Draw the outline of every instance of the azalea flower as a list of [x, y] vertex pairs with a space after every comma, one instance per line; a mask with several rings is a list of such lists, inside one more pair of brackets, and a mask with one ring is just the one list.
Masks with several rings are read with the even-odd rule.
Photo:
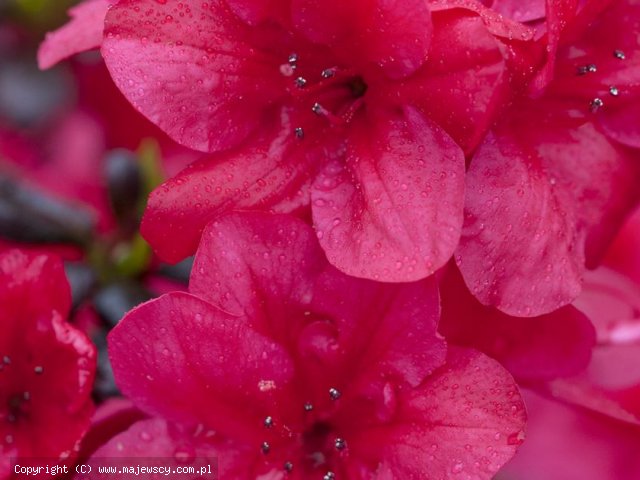
[[61, 262], [45, 255], [30, 255], [14, 250], [0, 254], [0, 361], [0, 479], [10, 478], [13, 473], [10, 459], [33, 458], [46, 458], [63, 461], [77, 452], [80, 440], [89, 426], [93, 405], [90, 395], [95, 371], [96, 349], [84, 334], [66, 322], [71, 302], [69, 289]]
[[560, 39], [553, 81], [547, 85], [543, 95], [524, 99], [516, 103], [500, 124], [492, 130], [473, 157], [468, 173], [463, 233], [455, 257], [469, 290], [483, 303], [515, 316], [536, 316], [551, 312], [571, 302], [579, 295], [585, 267], [595, 267], [626, 216], [638, 202], [640, 170], [636, 116], [640, 78], [640, 39], [635, 33], [639, 30], [640, 8], [636, 2], [617, 1], [601, 12], [607, 2], [593, 2], [601, 6], [594, 21], [594, 8], [587, 8], [576, 16], [566, 36]]
[[[194, 252], [205, 224], [232, 209], [267, 210], [311, 215], [319, 240], [331, 263], [350, 275], [395, 282], [422, 279], [448, 261], [458, 241], [462, 219], [464, 152], [475, 148], [513, 84], [522, 81], [510, 53], [518, 50], [531, 38], [532, 30], [494, 15], [477, 2], [468, 8], [418, 0], [391, 4], [378, 1], [321, 4], [307, 1], [185, 2], [120, 1], [107, 10], [102, 43], [95, 35], [104, 29], [92, 16], [108, 2], [94, 0], [74, 9], [75, 20], [47, 38], [39, 54], [42, 67], [76, 51], [67, 40], [73, 31], [83, 38], [81, 45], [101, 46], [101, 51], [115, 82], [135, 107], [180, 143], [212, 154], [164, 184], [152, 195], [141, 231], [163, 258], [174, 262]], [[88, 35], [83, 25], [93, 25]]]
[[488, 479], [512, 456], [523, 437], [524, 410], [514, 381], [502, 367], [477, 351], [447, 346], [435, 330], [439, 315], [438, 293], [434, 278], [410, 284], [383, 284], [346, 276], [328, 264], [310, 227], [293, 217], [254, 213], [228, 215], [207, 227], [194, 264], [189, 293], [170, 293], [131, 310], [109, 336], [109, 350], [118, 385], [142, 410], [156, 417], [133, 426], [96, 452], [95, 457], [157, 454], [190, 459], [219, 457], [219, 478], [296, 478], [315, 479], [416, 478], [430, 479], [453, 478]]

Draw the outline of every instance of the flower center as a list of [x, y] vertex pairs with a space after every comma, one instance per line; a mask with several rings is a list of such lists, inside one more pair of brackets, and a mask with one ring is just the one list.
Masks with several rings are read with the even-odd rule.
[[[260, 447], [265, 460], [265, 467], [268, 471], [279, 470], [289, 473], [295, 471], [303, 477], [312, 480], [339, 480], [341, 460], [348, 455], [348, 448], [347, 441], [330, 421], [326, 420], [327, 415], [322, 412], [317, 412], [313, 404], [308, 402], [302, 405], [305, 418], [305, 424], [302, 428], [294, 430], [291, 426], [282, 423], [276, 418], [269, 416], [264, 419], [265, 440]], [[330, 402], [334, 403], [339, 401], [341, 394], [337, 389], [331, 388], [328, 393], [328, 398]]]
[[296, 137], [302, 139], [308, 129], [317, 129], [320, 118], [332, 126], [342, 126], [348, 124], [362, 106], [368, 86], [363, 77], [351, 69], [335, 66], [324, 68], [314, 68], [314, 61], [307, 65], [295, 52], [288, 56], [288, 61], [280, 66], [280, 73], [288, 79], [287, 93], [295, 108], [294, 116], [296, 123], [294, 131]]

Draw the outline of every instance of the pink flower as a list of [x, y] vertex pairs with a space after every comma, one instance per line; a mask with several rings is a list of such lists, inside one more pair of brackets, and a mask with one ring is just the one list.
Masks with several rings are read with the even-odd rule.
[[[447, 261], [458, 242], [462, 220], [464, 152], [474, 149], [516, 80], [512, 77], [510, 52], [519, 51], [533, 33], [522, 25], [493, 16], [479, 3], [468, 8], [418, 0], [391, 3], [378, 1], [319, 4], [305, 0], [224, 2], [124, 0], [107, 10], [101, 51], [114, 80], [133, 105], [175, 139], [193, 148], [214, 153], [163, 185], [152, 196], [141, 230], [163, 258], [174, 262], [194, 252], [206, 223], [232, 209], [309, 213], [329, 261], [347, 274], [389, 281], [410, 281], [426, 277]], [[41, 64], [73, 52], [56, 32], [41, 49]], [[103, 26], [93, 24], [91, 36]]]
[[90, 397], [95, 369], [95, 349], [86, 336], [65, 321], [70, 309], [70, 293], [61, 262], [44, 255], [29, 255], [13, 250], [0, 255], [0, 387], [0, 479], [10, 478], [11, 470], [10, 459], [35, 457], [63, 460], [76, 453], [82, 436], [88, 428], [93, 408]]
[[489, 479], [514, 452], [523, 439], [524, 410], [516, 387], [508, 373], [493, 361], [476, 351], [447, 346], [435, 331], [439, 315], [438, 294], [434, 278], [404, 285], [383, 284], [346, 276], [327, 263], [310, 226], [290, 217], [248, 212], [227, 216], [207, 226], [195, 261], [189, 293], [171, 293], [133, 309], [110, 334], [110, 354], [118, 385], [140, 408], [158, 418], [138, 423], [94, 454], [98, 456], [154, 453], [188, 458], [220, 456], [220, 478], [287, 478], [321, 479], [410, 478], [438, 479], [458, 475], [473, 479]]
[[[467, 176], [467, 190], [463, 233], [455, 257], [469, 289], [483, 304], [494, 306], [510, 315], [533, 316], [549, 313], [578, 297], [585, 268], [596, 266], [617, 229], [639, 199], [640, 160], [635, 129], [639, 122], [633, 122], [640, 85], [640, 40], [636, 34], [640, 20], [640, 8], [636, 2], [614, 2], [575, 40], [576, 30], [559, 50], [554, 79], [540, 98], [522, 99], [489, 135], [473, 157]], [[575, 23], [582, 25], [579, 15]]]

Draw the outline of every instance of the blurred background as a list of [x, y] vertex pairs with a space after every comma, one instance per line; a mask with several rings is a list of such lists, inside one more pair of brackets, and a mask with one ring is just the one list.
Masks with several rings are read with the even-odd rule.
[[154, 187], [195, 159], [196, 154], [174, 143], [133, 109], [115, 87], [97, 51], [81, 54], [47, 71], [39, 71], [36, 59], [38, 46], [47, 32], [56, 29], [68, 20], [67, 11], [75, 2], [71, 0], [0, 0], [0, 249], [19, 248], [58, 254], [63, 257], [72, 289], [74, 310], [71, 320], [87, 333], [99, 348], [99, 370], [93, 396], [98, 403], [118, 394], [106, 355], [106, 335], [126, 311], [143, 301], [170, 290], [185, 289], [191, 265], [190, 260], [171, 266], [160, 263], [137, 231], [147, 196]]

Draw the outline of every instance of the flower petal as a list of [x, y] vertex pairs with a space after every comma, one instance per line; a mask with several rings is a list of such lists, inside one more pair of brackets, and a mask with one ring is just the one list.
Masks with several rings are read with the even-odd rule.
[[636, 480], [640, 475], [640, 461], [638, 454], [640, 429], [581, 409], [576, 409], [559, 402], [550, 401], [541, 396], [529, 391], [523, 391], [525, 397], [530, 418], [527, 429], [527, 439], [515, 458], [502, 471], [504, 478], [516, 478], [522, 480], [564, 480], [568, 479], [595, 480], [611, 479], [622, 480]]
[[433, 12], [434, 31], [428, 62], [419, 70], [400, 85], [395, 86], [399, 91], [398, 96], [418, 108], [442, 128], [468, 153], [475, 148], [495, 119], [496, 109], [504, 105], [504, 95], [507, 91], [509, 79], [506, 70], [505, 58], [499, 43], [480, 16], [466, 9], [451, 8]]
[[[200, 160], [160, 186], [151, 194], [141, 227], [142, 234], [165, 261], [174, 263], [194, 253], [197, 248], [203, 229], [207, 223], [232, 210], [247, 210], [254, 209], [290, 212], [308, 203], [308, 183], [314, 167], [302, 154], [292, 150], [288, 143], [292, 129], [285, 127], [265, 129], [264, 134], [247, 142], [245, 146]], [[176, 236], [180, 236], [180, 242], [175, 241]]]
[[54, 32], [47, 34], [44, 41], [40, 46], [38, 53], [38, 64], [41, 69], [46, 69], [75, 54], [90, 50], [99, 48], [102, 43], [105, 17], [110, 5], [115, 0], [86, 0], [68, 11], [72, 20]]
[[[459, 267], [472, 293], [485, 305], [492, 305], [506, 313], [518, 316], [535, 316], [550, 312], [571, 302], [580, 292], [585, 263], [595, 265], [625, 216], [637, 201], [639, 166], [629, 152], [611, 143], [589, 123], [572, 128], [537, 117], [534, 109], [531, 114], [516, 118], [486, 140], [474, 157], [467, 175], [466, 215], [462, 238], [456, 256]], [[529, 129], [532, 121], [538, 126], [535, 130]]]
[[449, 342], [475, 348], [499, 361], [520, 381], [531, 381], [548, 380], [575, 374], [584, 369], [589, 362], [596, 339], [594, 328], [588, 318], [573, 306], [566, 306], [549, 314], [533, 318], [520, 318], [507, 315], [494, 308], [482, 306], [470, 293], [457, 269], [452, 264], [441, 281], [440, 287], [443, 307], [442, 317], [439, 327], [440, 331]]
[[[525, 408], [513, 379], [498, 363], [475, 351], [456, 348], [450, 348], [446, 364], [418, 388], [404, 392], [398, 400], [399, 411], [389, 427], [366, 431], [350, 442], [351, 453], [358, 458], [369, 458], [372, 464], [381, 463], [380, 471], [387, 471], [390, 476], [381, 475], [375, 478], [419, 478], [427, 480], [446, 478], [490, 479], [514, 454], [524, 438]], [[479, 385], [492, 385], [489, 390]]]
[[345, 163], [330, 162], [316, 179], [311, 192], [313, 217], [318, 236], [330, 262], [342, 271], [350, 275], [389, 282], [413, 281], [428, 276], [447, 261], [457, 243], [462, 217], [464, 161], [461, 149], [443, 132], [415, 109], [406, 108], [403, 114], [390, 111], [371, 113], [363, 121], [352, 126], [348, 140]]
[[[98, 466], [123, 468], [132, 466], [130, 459], [136, 458], [136, 465], [143, 467], [166, 467], [172, 471], [181, 466], [193, 466], [198, 473], [203, 466], [206, 473], [203, 477], [218, 478], [250, 478], [251, 472], [250, 451], [243, 451], [242, 447], [230, 443], [219, 438], [211, 431], [204, 431], [203, 427], [190, 428], [169, 423], [160, 417], [136, 422], [127, 430], [116, 436], [95, 452], [88, 462], [96, 471]], [[154, 475], [141, 473], [137, 478], [148, 479], [164, 477], [164, 473]], [[79, 475], [75, 477], [79, 480], [89, 480], [97, 477], [94, 471], [93, 475]], [[212, 474], [207, 473], [210, 465]]]
[[261, 51], [261, 46], [251, 44], [249, 40], [257, 35], [245, 23], [228, 10], [222, 0], [204, 2], [189, 0], [180, 3], [149, 0], [122, 0], [108, 11], [105, 23], [105, 37], [102, 48], [103, 57], [117, 86], [137, 109], [177, 141], [193, 149], [204, 151], [215, 151], [235, 146], [263, 121], [263, 111], [267, 104], [278, 97], [281, 77], [277, 69], [277, 60], [270, 61], [269, 53]]
[[[275, 396], [281, 393], [292, 374], [291, 360], [281, 347], [252, 329], [246, 317], [235, 317], [194, 296], [185, 293], [175, 292], [146, 303], [129, 312], [109, 335], [109, 352], [117, 384], [142, 410], [176, 421], [202, 423], [238, 438], [247, 438], [258, 442], [261, 434], [259, 421], [267, 415]], [[255, 421], [247, 420], [255, 415]]]
[[310, 0], [292, 0], [292, 14], [294, 26], [306, 35], [311, 41], [328, 45], [333, 48], [337, 56], [352, 65], [354, 61], [361, 64], [372, 63], [379, 65], [390, 78], [406, 77], [418, 69], [426, 61], [430, 43], [432, 28], [430, 13], [426, 3], [421, 0], [366, 0], [343, 2], [333, 0], [320, 3]]

